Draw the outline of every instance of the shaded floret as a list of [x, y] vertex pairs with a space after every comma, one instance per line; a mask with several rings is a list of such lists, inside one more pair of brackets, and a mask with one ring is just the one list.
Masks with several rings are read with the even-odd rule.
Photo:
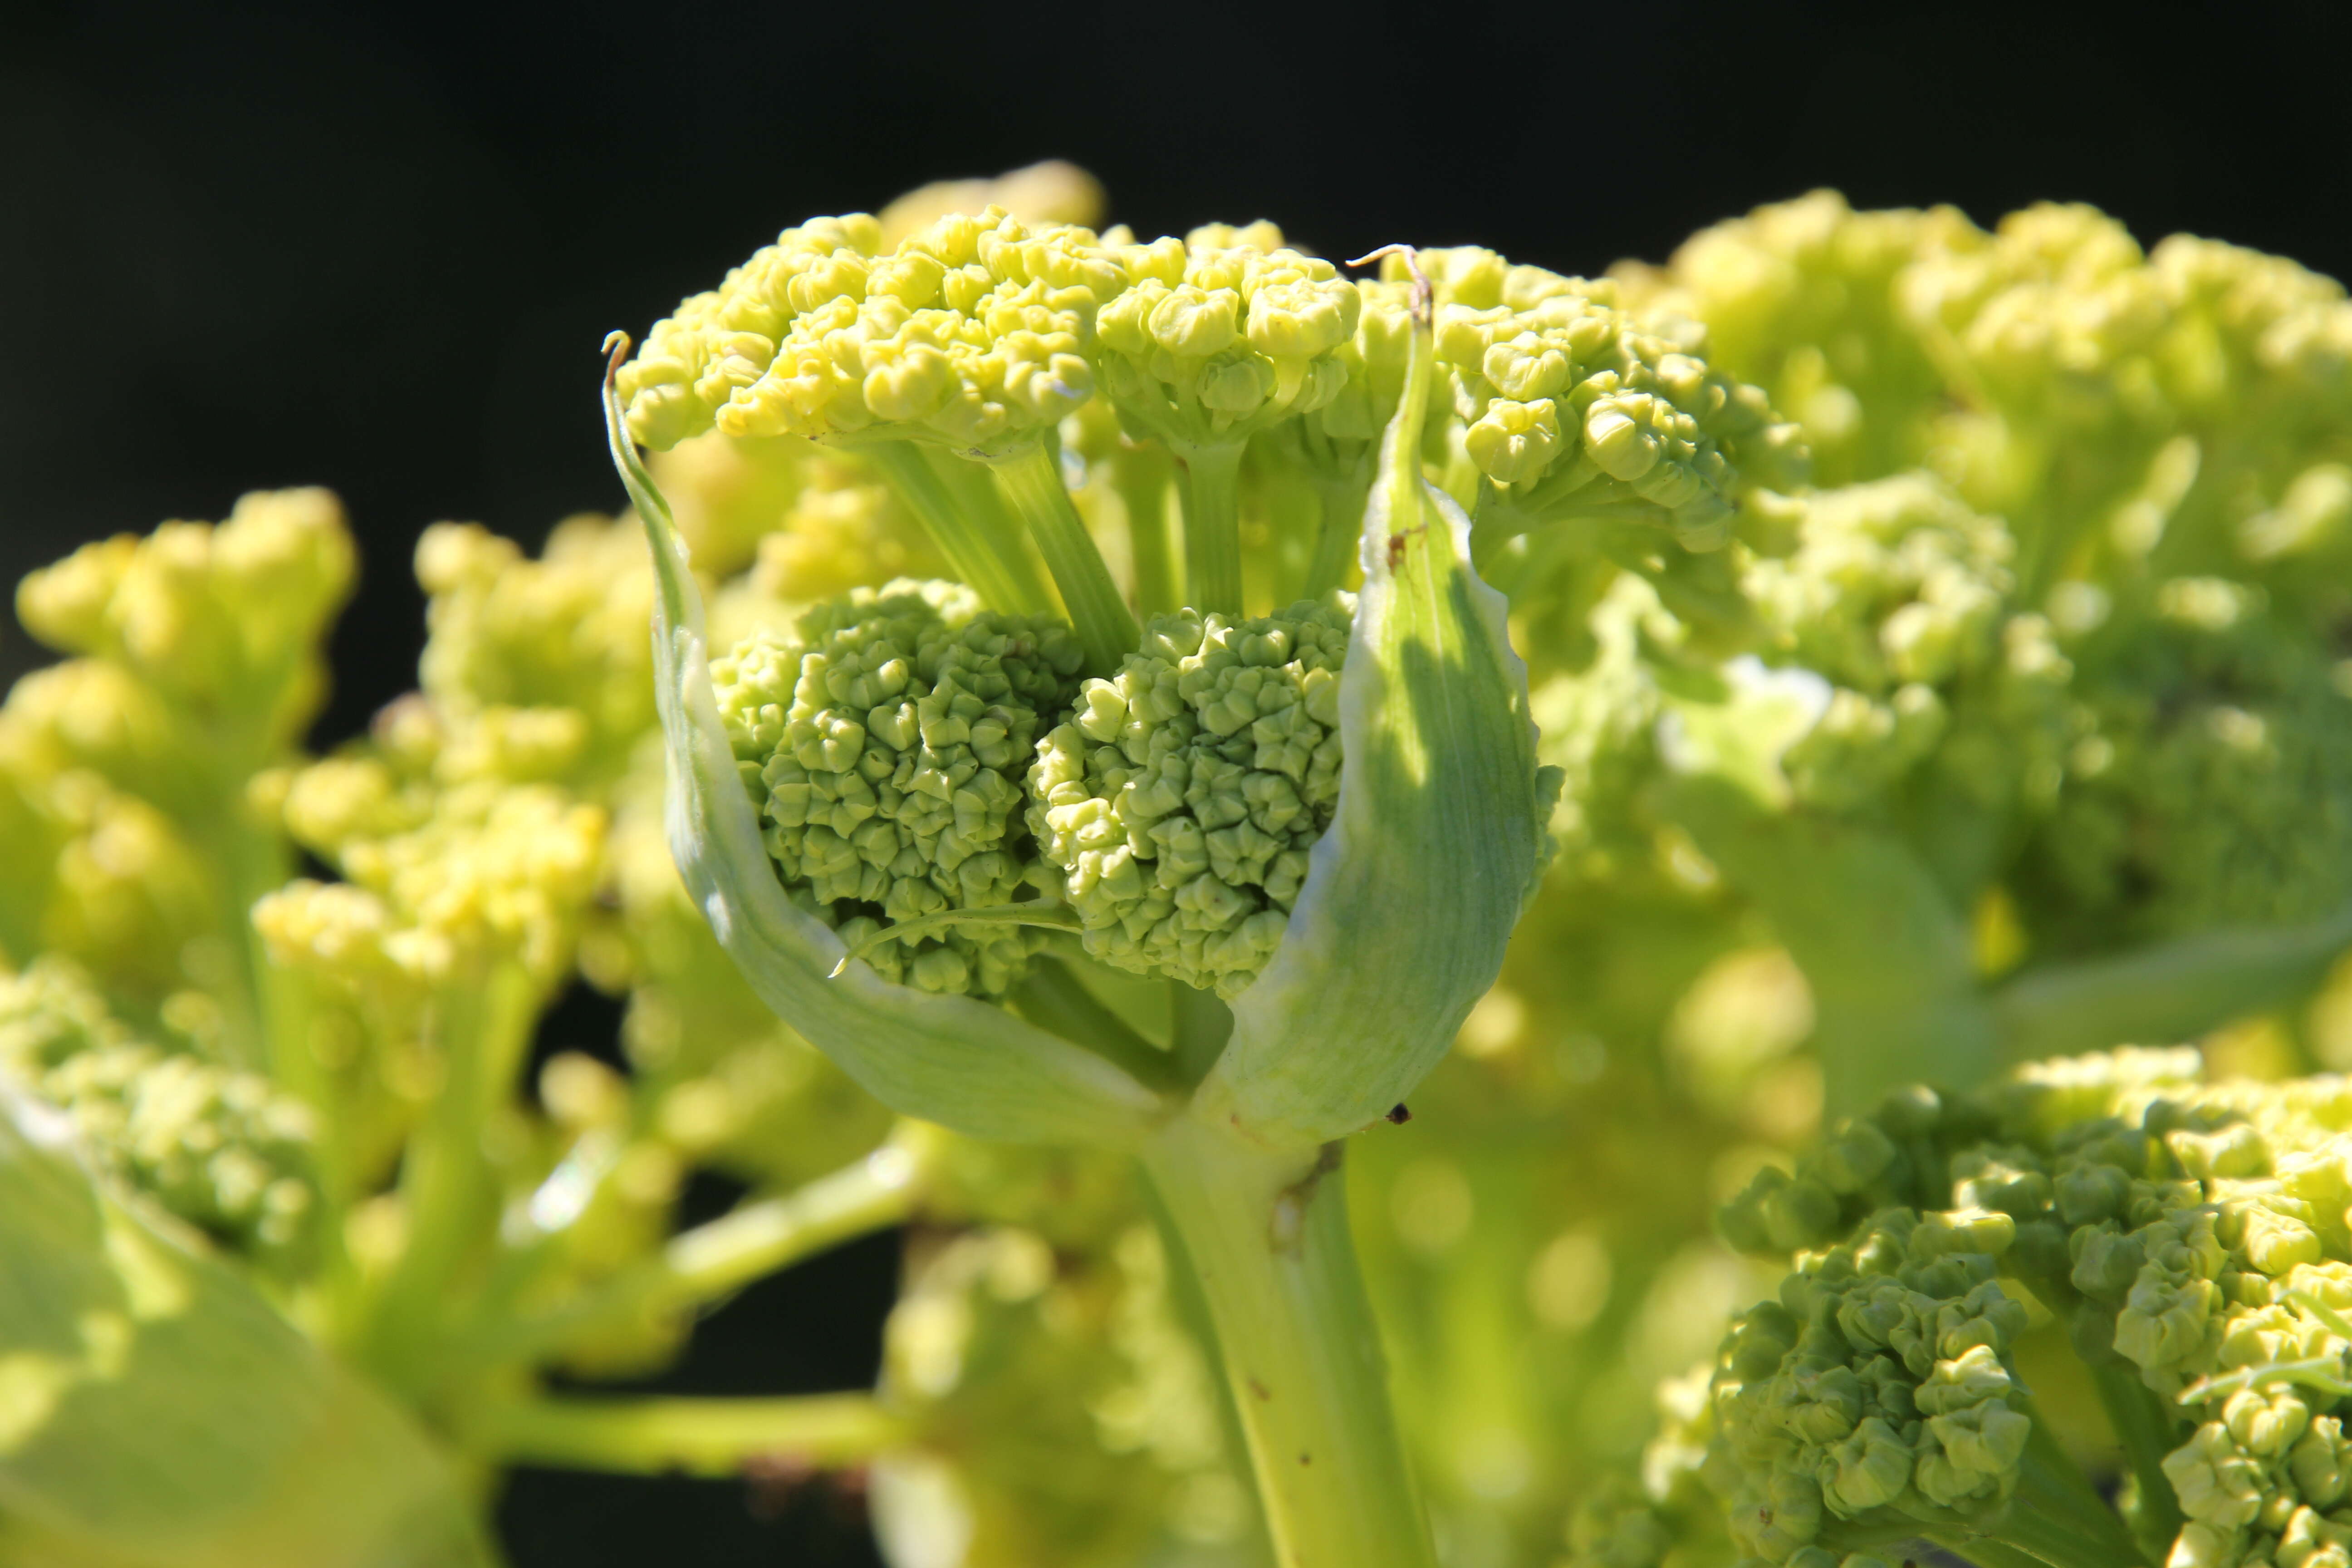
[[142, 1039], [109, 1013], [88, 975], [63, 959], [46, 955], [19, 975], [0, 977], [0, 1075], [67, 1112], [94, 1159], [123, 1182], [231, 1252], [276, 1275], [297, 1278], [310, 1264], [318, 1211], [310, 1111], [258, 1075], [232, 1069]]
[[[764, 839], [790, 893], [855, 946], [898, 923], [952, 910], [980, 910], [1013, 903], [1033, 887], [1031, 848], [1019, 785], [1038, 734], [1075, 694], [1082, 654], [1067, 628], [1052, 620], [982, 612], [969, 590], [946, 583], [900, 582], [819, 605], [803, 616], [790, 640], [759, 635], [713, 664], [713, 682], [747, 788], [759, 805]], [[919, 940], [860, 947], [861, 956], [889, 978], [934, 991], [999, 995], [1023, 974], [1034, 941], [1014, 926], [933, 927]]]
[[[1745, 1314], [1723, 1346], [1717, 1373], [1708, 1483], [1735, 1502], [1735, 1530], [1768, 1558], [1871, 1522], [1870, 1509], [1889, 1505], [1934, 1525], [1936, 1516], [1906, 1503], [1885, 1433], [1863, 1434], [1874, 1401], [1899, 1448], [1939, 1434], [1929, 1405], [1981, 1394], [2021, 1414], [2009, 1354], [2029, 1299], [2060, 1318], [2077, 1353], [2104, 1374], [2144, 1385], [2147, 1395], [2110, 1392], [2111, 1411], [2145, 1400], [2142, 1464], [2128, 1510], [2143, 1535], [2155, 1525], [2171, 1568], [2298, 1563], [2352, 1542], [2339, 1511], [2352, 1488], [2343, 1423], [2352, 1391], [2352, 1232], [2344, 1220], [2352, 1181], [2352, 1094], [2341, 1079], [2202, 1084], [2195, 1051], [2122, 1050], [2028, 1067], [1985, 1090], [1956, 1100], [1912, 1089], [1838, 1131], [1791, 1173], [1768, 1173], [1723, 1215], [1726, 1236], [1750, 1251], [1795, 1258], [1780, 1299]], [[1974, 1205], [1945, 1222], [1952, 1236], [1923, 1250], [1888, 1201]], [[1941, 1429], [1998, 1456], [2002, 1416]], [[1908, 1486], [1927, 1500], [1958, 1473], [1925, 1467], [1912, 1446]], [[1907, 1281], [1935, 1310], [1882, 1281], [1908, 1268], [1940, 1270], [1935, 1287]], [[1899, 1384], [1921, 1415], [1915, 1433], [1884, 1410]], [[2028, 1429], [2020, 1486], [2032, 1485], [2039, 1436]], [[1978, 1522], [2013, 1542], [2019, 1519], [1986, 1514]], [[1865, 1350], [1899, 1363], [1900, 1376], [1860, 1366]], [[1952, 1361], [1921, 1376], [1929, 1352]]]
[[1338, 592], [1319, 603], [1299, 602], [1277, 616], [1239, 620], [1187, 611], [1157, 619], [1115, 678], [1087, 681], [1070, 720], [1043, 739], [1030, 779], [1032, 821], [1046, 859], [1062, 873], [1060, 889], [1082, 920], [1088, 952], [1124, 970], [1168, 976], [1231, 997], [1250, 984], [1279, 944], [1307, 872], [1309, 853], [1336, 812], [1341, 758], [1338, 694], [1354, 604]]
[[2058, 650], [2047, 620], [2015, 603], [2011, 538], [1999, 521], [1975, 513], [1933, 479], [1916, 473], [1814, 494], [1802, 504], [1793, 549], [1785, 558], [1755, 560], [1743, 577], [1774, 660], [1787, 659], [1826, 679], [1832, 689], [1817, 721], [1785, 752], [1780, 763], [1799, 798], [1811, 805], [1850, 809], [1881, 800], [1914, 768], [1933, 757], [1938, 771], [1982, 805], [2046, 807], [2059, 786], [2061, 755], [2070, 734], [2070, 664]]

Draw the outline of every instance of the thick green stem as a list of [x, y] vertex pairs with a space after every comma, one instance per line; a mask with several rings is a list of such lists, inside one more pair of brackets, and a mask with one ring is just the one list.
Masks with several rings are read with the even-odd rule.
[[1183, 604], [1183, 589], [1169, 497], [1174, 479], [1173, 463], [1165, 447], [1156, 443], [1121, 446], [1111, 460], [1114, 483], [1125, 509], [1139, 613], [1147, 619], [1174, 611]]
[[1028, 615], [1052, 613], [1052, 600], [1018, 540], [992, 528], [986, 509], [974, 507], [952, 487], [938, 465], [961, 459], [939, 459], [912, 443], [893, 440], [864, 447], [920, 521], [953, 573], [978, 592], [988, 607], [1007, 613]]
[[2161, 1561], [2185, 1520], [2161, 1461], [2179, 1444], [2162, 1402], [2128, 1364], [2112, 1363], [2090, 1368], [2095, 1387], [2137, 1482], [2139, 1497], [2134, 1532], [2152, 1560]]
[[1270, 1151], [1202, 1121], [1183, 1118], [1165, 1129], [1144, 1152], [1143, 1164], [1182, 1245], [1211, 1314], [1280, 1568], [1434, 1568], [1433, 1546], [1391, 1411], [1378, 1330], [1352, 1252], [1337, 1143], [1318, 1151]]
[[1002, 491], [1026, 525], [1055, 581], [1086, 655], [1090, 674], [1111, 674], [1139, 643], [1139, 630], [1061, 479], [1056, 465], [1043, 442], [1030, 442], [992, 462], [993, 472]]
[[1183, 493], [1188, 602], [1194, 609], [1239, 616], [1244, 610], [1239, 523], [1239, 473], [1244, 447], [1239, 443], [1186, 447], [1177, 449], [1186, 475]]
[[629, 1474], [682, 1473], [708, 1477], [733, 1477], [761, 1459], [829, 1468], [865, 1463], [906, 1439], [904, 1424], [866, 1394], [843, 1394], [762, 1398], [671, 1398], [580, 1397], [545, 1398], [487, 1408], [471, 1422], [464, 1434], [470, 1448], [502, 1464], [536, 1464]]

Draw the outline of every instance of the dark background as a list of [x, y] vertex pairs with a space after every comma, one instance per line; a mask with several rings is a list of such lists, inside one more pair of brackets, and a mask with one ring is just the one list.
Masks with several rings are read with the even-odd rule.
[[[423, 626], [406, 559], [415, 531], [436, 518], [476, 519], [532, 544], [566, 512], [617, 506], [594, 406], [598, 341], [614, 325], [635, 332], [794, 220], [877, 205], [912, 184], [1064, 155], [1090, 166], [1111, 190], [1114, 215], [1147, 235], [1269, 215], [1300, 242], [1342, 257], [1390, 240], [1475, 241], [1573, 272], [1666, 252], [1704, 223], [1830, 183], [1864, 206], [1953, 201], [1981, 222], [2044, 196], [2097, 202], [2149, 240], [2183, 228], [2284, 253], [2340, 278], [2352, 270], [2352, 155], [2339, 5], [2145, 7], [2123, 24], [2057, 9], [1916, 5], [1842, 13], [1670, 3], [1258, 6], [1221, 18], [1202, 5], [966, 5], [929, 22], [906, 5], [573, 5], [559, 10], [387, 4], [129, 4], [0, 7], [0, 579], [10, 580], [82, 541], [179, 516], [217, 519], [245, 489], [320, 482], [341, 492], [364, 544], [368, 576], [336, 639], [339, 688], [317, 739], [331, 744], [410, 682]], [[710, 1482], [626, 1483], [525, 1474], [503, 1510], [517, 1564], [870, 1563], [854, 1512], [814, 1492], [779, 1500]], [[894, 1259], [886, 1237], [755, 1289], [711, 1322], [670, 1387], [770, 1393], [868, 1380]], [[582, 1002], [556, 1020], [563, 1043], [594, 1044], [612, 1019]], [[40, 657], [12, 626], [0, 632], [0, 681]]]

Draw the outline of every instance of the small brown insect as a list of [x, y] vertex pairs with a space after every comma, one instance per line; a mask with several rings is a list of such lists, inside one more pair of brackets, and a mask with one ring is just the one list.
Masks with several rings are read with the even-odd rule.
[[1394, 572], [1402, 567], [1406, 542], [1410, 538], [1426, 532], [1429, 524], [1424, 522], [1411, 529], [1389, 534], [1386, 552], [1389, 570]]
[[1400, 1102], [1385, 1113], [1385, 1120], [1392, 1125], [1402, 1125], [1412, 1121], [1412, 1113], [1406, 1104]]

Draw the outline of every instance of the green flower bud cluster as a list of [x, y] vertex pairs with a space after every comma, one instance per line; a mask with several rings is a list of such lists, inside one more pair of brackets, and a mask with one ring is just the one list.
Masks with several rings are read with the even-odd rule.
[[620, 381], [633, 435], [660, 449], [714, 426], [730, 437], [873, 435], [922, 439], [967, 451], [1001, 451], [1050, 426], [1091, 395], [1094, 313], [1129, 281], [1117, 258], [1084, 228], [1028, 226], [993, 207], [977, 216], [945, 216], [885, 254], [877, 220], [865, 215], [817, 220], [787, 232], [730, 275], [719, 289], [693, 297], [658, 325]]
[[369, 742], [298, 773], [285, 798], [285, 822], [296, 839], [333, 864], [352, 883], [382, 903], [383, 953], [400, 969], [436, 985], [479, 973], [499, 961], [517, 961], [540, 986], [554, 987], [568, 971], [583, 912], [599, 878], [606, 813], [550, 780], [576, 768], [586, 745], [586, 724], [576, 710], [490, 708], [471, 715], [454, 713], [421, 695], [396, 702], [380, 714]]
[[1657, 523], [1692, 550], [1717, 549], [1731, 538], [1735, 500], [1744, 485], [1780, 489], [1802, 481], [1806, 469], [1797, 427], [1776, 420], [1760, 390], [1725, 379], [1673, 341], [1652, 334], [1620, 307], [1613, 283], [1566, 278], [1535, 267], [1509, 265], [1489, 251], [1465, 249], [1423, 253], [1422, 263], [1437, 290], [1436, 353], [1449, 371], [1465, 451], [1487, 480], [1507, 491], [1510, 506], [1535, 518], [1591, 510]]
[[1130, 426], [1180, 448], [1240, 442], [1255, 430], [1331, 404], [1348, 382], [1343, 353], [1354, 343], [1361, 309], [1357, 288], [1328, 261], [1283, 246], [1271, 224], [1237, 231], [1216, 226], [1196, 230], [1181, 242], [1168, 237], [1121, 251], [1128, 285], [1105, 305], [1097, 320], [1105, 391]]
[[917, 1440], [875, 1466], [872, 1496], [877, 1536], [891, 1561], [986, 1568], [1050, 1563], [1097, 1568], [1164, 1559], [1236, 1568], [1260, 1552], [1250, 1499], [1230, 1467], [1209, 1365], [1173, 1312], [1164, 1254], [1149, 1225], [1130, 1225], [1097, 1250], [1062, 1255], [1034, 1232], [1005, 1226], [964, 1232], [917, 1258], [886, 1331], [883, 1397], [915, 1426]]
[[167, 1049], [141, 1039], [110, 1014], [89, 976], [73, 963], [46, 954], [16, 976], [0, 975], [0, 1074], [64, 1111], [100, 1163], [125, 1184], [231, 1253], [285, 1282], [300, 1277], [312, 1264], [318, 1216], [311, 1112], [259, 1076], [211, 1064], [184, 1049]]
[[1046, 861], [1062, 873], [1060, 891], [1080, 916], [1088, 953], [1120, 969], [1169, 975], [1230, 998], [1250, 984], [1279, 944], [1307, 874], [1309, 853], [1337, 810], [1339, 777], [1339, 688], [1353, 602], [1338, 592], [1321, 603], [1300, 602], [1279, 616], [1240, 620], [1187, 611], [1155, 621], [1116, 678], [1087, 681], [1070, 719], [1043, 738], [1030, 779], [1032, 825]]
[[22, 582], [16, 605], [28, 631], [70, 658], [19, 681], [0, 710], [0, 828], [13, 850], [11, 874], [0, 888], [0, 950], [20, 963], [44, 950], [69, 952], [91, 967], [120, 1003], [145, 1012], [181, 990], [211, 994], [239, 1036], [254, 1026], [239, 952], [244, 904], [274, 880], [277, 852], [266, 826], [269, 769], [286, 761], [325, 688], [318, 641], [352, 580], [352, 550], [335, 500], [320, 489], [248, 494], [223, 524], [168, 523], [145, 539], [124, 535], [89, 545]]
[[1000, 994], [1022, 976], [1034, 942], [1015, 926], [954, 925], [930, 931], [910, 946], [897, 939], [865, 948], [865, 939], [928, 915], [1007, 906], [1032, 886], [1020, 782], [1039, 732], [1075, 694], [1081, 653], [1066, 628], [1053, 621], [983, 612], [969, 591], [953, 584], [903, 583], [856, 593], [807, 612], [791, 643], [758, 636], [713, 665], [713, 682], [747, 789], [759, 804], [763, 837], [789, 890], [889, 977], [934, 992]]
[[998, 207], [1027, 225], [1097, 226], [1107, 196], [1098, 181], [1087, 170], [1060, 160], [1049, 160], [987, 179], [945, 180], [923, 185], [894, 199], [877, 215], [882, 245], [893, 247], [941, 218]]
[[168, 700], [224, 716], [231, 710], [257, 710], [277, 742], [299, 731], [317, 702], [324, 675], [315, 649], [319, 633], [350, 590], [355, 565], [338, 503], [323, 489], [247, 494], [220, 525], [169, 522], [144, 538], [123, 535], [83, 547], [66, 560], [27, 577], [17, 589], [17, 615], [33, 635], [61, 651], [117, 664]]
[[1930, 478], [1916, 473], [1812, 495], [1804, 503], [1794, 550], [1785, 558], [1755, 560], [1743, 580], [1769, 637], [1769, 656], [1814, 671], [1832, 685], [1827, 703], [1812, 726], [1783, 752], [1780, 763], [1800, 801], [1850, 810], [1883, 800], [1912, 769], [1930, 757], [1974, 799], [1992, 807], [2020, 801], [2045, 807], [2059, 785], [2059, 760], [2070, 734], [2068, 684], [2072, 672], [2043, 617], [2015, 610], [2011, 538], [1998, 521], [1977, 515]]
[[649, 653], [641, 631], [651, 616], [652, 583], [638, 530], [593, 516], [578, 516], [558, 524], [537, 560], [527, 559], [514, 543], [474, 524], [436, 524], [420, 536], [415, 560], [417, 581], [428, 595], [428, 640], [419, 666], [419, 688], [445, 709], [469, 713], [489, 709], [563, 712], [568, 718], [536, 721], [547, 724], [585, 724], [576, 764], [596, 772], [625, 763], [629, 745], [653, 724]]
[[2132, 626], [2128, 642], [2095, 626], [2077, 640], [2086, 676], [2076, 680], [2077, 703], [2058, 805], [2028, 857], [2029, 907], [2057, 947], [2126, 935], [2146, 941], [2231, 925], [2284, 926], [2333, 915], [2352, 893], [2352, 703], [2333, 648], [2298, 631], [2259, 585], [2222, 577], [2178, 577], [2157, 586], [2152, 615]]
[[[2344, 1405], [2352, 1397], [2352, 1230], [2346, 1225], [2352, 1101], [2339, 1079], [2202, 1083], [2194, 1051], [2126, 1050], [2021, 1068], [2008, 1080], [1957, 1100], [1906, 1090], [1869, 1117], [1843, 1123], [1790, 1174], [1768, 1172], [1723, 1215], [1727, 1236], [1760, 1255], [1796, 1256], [1781, 1300], [1744, 1315], [1724, 1344], [1712, 1388], [1717, 1435], [1706, 1464], [1709, 1484], [1730, 1498], [1743, 1544], [1780, 1562], [1803, 1542], [1850, 1534], [1883, 1507], [1936, 1525], [1955, 1488], [2029, 1484], [2037, 1417], [2015, 1397], [2015, 1342], [2029, 1320], [2025, 1301], [2056, 1315], [2093, 1374], [2132, 1384], [2104, 1402], [2147, 1461], [2136, 1477], [2135, 1529], [2166, 1537], [2175, 1568], [2299, 1562], [2352, 1542]], [[1929, 1464], [1929, 1403], [1989, 1411], [1943, 1433], [1955, 1468]], [[1915, 1434], [1884, 1410], [1883, 1388], [1900, 1384], [1924, 1419]], [[1888, 1202], [1966, 1205], [1940, 1219]], [[2016, 1540], [2014, 1516], [1979, 1520], [1997, 1539]]]

